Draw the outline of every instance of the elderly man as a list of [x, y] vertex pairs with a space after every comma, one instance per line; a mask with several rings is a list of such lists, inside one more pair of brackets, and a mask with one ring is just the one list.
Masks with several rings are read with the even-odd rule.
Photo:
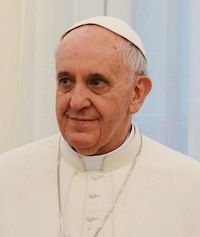
[[57, 79], [56, 108], [57, 118], [61, 134], [28, 145], [10, 152], [2, 156], [0, 160], [0, 237], [57, 237], [123, 237], [127, 236], [136, 237], [200, 237], [200, 167], [199, 163], [152, 140], [143, 136], [138, 128], [132, 121], [132, 115], [138, 112], [151, 89], [151, 82], [147, 75], [145, 50], [138, 36], [126, 23], [114, 18], [101, 16], [84, 20], [70, 28], [63, 36], [56, 54], [56, 71]]

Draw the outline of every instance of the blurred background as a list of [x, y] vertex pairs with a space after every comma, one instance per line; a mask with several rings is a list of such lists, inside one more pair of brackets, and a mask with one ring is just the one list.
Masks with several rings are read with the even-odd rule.
[[153, 82], [153, 90], [142, 110], [134, 119], [145, 135], [149, 136], [157, 141], [200, 160], [200, 63], [200, 0], [194, 0], [125, 0], [121, 1], [117, 0], [0, 0], [0, 117], [0, 153], [58, 132], [55, 115], [55, 83], [54, 56], [60, 35], [72, 24], [84, 18], [99, 15], [106, 15], [118, 17], [124, 20], [132, 26], [140, 36], [145, 46], [148, 57], [149, 74]]

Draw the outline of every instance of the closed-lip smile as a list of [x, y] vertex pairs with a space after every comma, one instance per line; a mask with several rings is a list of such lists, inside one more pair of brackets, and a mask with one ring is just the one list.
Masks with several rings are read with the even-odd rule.
[[87, 121], [93, 121], [98, 119], [95, 118], [90, 118], [78, 117], [72, 116], [68, 116], [68, 118], [76, 121], [84, 121], [82, 122]]

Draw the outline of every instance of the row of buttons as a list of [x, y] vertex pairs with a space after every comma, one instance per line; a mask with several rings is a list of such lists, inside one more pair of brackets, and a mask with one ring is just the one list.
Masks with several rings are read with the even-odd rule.
[[84, 236], [91, 237], [93, 237], [96, 232], [101, 225], [102, 220], [107, 212], [111, 204], [110, 205], [111, 199], [111, 178], [110, 174], [101, 172], [100, 172], [93, 171], [88, 173], [87, 188], [87, 197], [85, 201], [85, 206], [86, 214], [85, 212]]

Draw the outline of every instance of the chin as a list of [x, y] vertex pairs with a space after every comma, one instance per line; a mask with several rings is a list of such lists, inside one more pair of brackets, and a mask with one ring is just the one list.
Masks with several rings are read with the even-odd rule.
[[97, 152], [97, 148], [95, 147], [88, 147], [88, 144], [86, 147], [86, 145], [84, 146], [83, 144], [79, 145], [81, 144], [71, 145], [70, 143], [70, 146], [72, 146], [74, 150], [80, 154], [88, 156], [91, 155], [95, 155]]
[[95, 142], [95, 139], [90, 137], [91, 138], [84, 136], [80, 135], [77, 137], [65, 137], [65, 138], [68, 142], [71, 147], [79, 153], [83, 155], [93, 155], [97, 152], [98, 148]]

